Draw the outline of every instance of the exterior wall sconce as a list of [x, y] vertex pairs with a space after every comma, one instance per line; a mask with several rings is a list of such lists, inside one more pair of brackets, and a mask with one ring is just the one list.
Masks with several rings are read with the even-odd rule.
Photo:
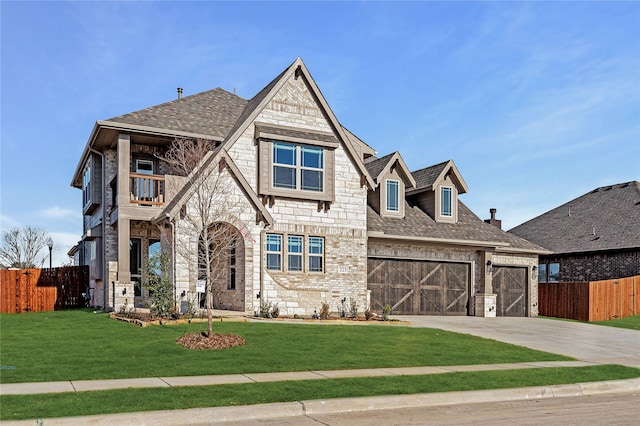
[[125, 294], [126, 296], [127, 290], [125, 287], [122, 291], [122, 295], [124, 296]]
[[184, 289], [181, 294], [181, 296], [183, 299], [186, 295], [186, 291]]
[[532, 268], [532, 272], [531, 277], [532, 280], [536, 280], [537, 278], [537, 274], [538, 268], [535, 264]]
[[488, 260], [486, 263], [486, 273], [487, 275], [492, 273], [492, 264], [491, 260]]

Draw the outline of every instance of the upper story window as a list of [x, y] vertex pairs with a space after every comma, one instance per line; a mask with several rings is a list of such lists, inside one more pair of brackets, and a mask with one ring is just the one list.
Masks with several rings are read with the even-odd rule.
[[322, 192], [324, 187], [324, 148], [304, 146], [280, 142], [273, 142], [273, 166], [272, 183], [274, 188], [281, 188], [310, 191]]
[[386, 181], [386, 210], [390, 212], [399, 212], [399, 181], [395, 180], [390, 180], [390, 179]]
[[441, 187], [440, 196], [440, 215], [444, 217], [453, 217], [453, 191], [451, 187]]
[[318, 201], [334, 201], [334, 174], [335, 150], [340, 145], [333, 134], [302, 129], [262, 124], [256, 124], [256, 137], [259, 148], [259, 193], [263, 195], [278, 196]]
[[101, 188], [102, 182], [102, 166], [100, 157], [97, 154], [91, 153], [85, 166], [82, 177], [82, 194], [83, 214], [90, 214], [100, 205], [102, 196]]
[[86, 206], [90, 202], [91, 198], [91, 166], [87, 165], [83, 174], [82, 194], [83, 196], [83, 206]]

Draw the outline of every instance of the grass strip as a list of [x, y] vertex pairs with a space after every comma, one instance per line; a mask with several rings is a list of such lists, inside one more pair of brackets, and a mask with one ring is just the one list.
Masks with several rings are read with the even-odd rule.
[[640, 315], [634, 315], [636, 316], [631, 316], [612, 320], [591, 322], [594, 324], [609, 326], [613, 327], [624, 328], [635, 330], [640, 330]]
[[206, 323], [193, 323], [184, 325], [139, 327], [124, 322], [112, 320], [105, 314], [95, 314], [87, 310], [39, 313], [0, 315], [0, 365], [16, 369], [0, 369], [0, 382], [4, 383], [170, 376], [212, 375], [248, 373], [420, 366], [439, 366], [567, 360], [571, 358], [473, 336], [426, 328], [417, 328], [395, 325], [325, 325], [260, 322], [245, 323], [233, 322], [214, 322], [214, 332], [237, 334], [246, 340], [246, 345], [223, 350], [189, 350], [175, 343], [176, 339], [186, 333], [206, 330]]
[[0, 420], [34, 419], [145, 411], [244, 405], [279, 402], [351, 397], [494, 389], [563, 384], [607, 380], [616, 380], [640, 377], [640, 369], [616, 365], [529, 369], [468, 372], [458, 372], [430, 375], [356, 378], [274, 382], [191, 387], [126, 389], [118, 390], [29, 395], [10, 395], [0, 396]]

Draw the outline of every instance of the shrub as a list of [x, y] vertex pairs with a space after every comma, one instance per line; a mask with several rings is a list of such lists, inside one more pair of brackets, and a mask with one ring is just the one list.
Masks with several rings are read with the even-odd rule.
[[388, 316], [391, 312], [392, 309], [390, 305], [388, 304], [386, 304], [383, 309], [383, 319], [384, 321], [388, 321], [389, 320]]
[[271, 313], [272, 308], [272, 304], [271, 302], [261, 301], [260, 304], [260, 314], [259, 316], [263, 318], [269, 318]]
[[371, 318], [372, 314], [371, 310], [368, 307], [364, 312], [365, 319], [368, 321]]
[[349, 302], [350, 308], [350, 317], [354, 319], [357, 318], [357, 314], [358, 310], [357, 302], [353, 299], [350, 298], [350, 304]]
[[322, 319], [329, 319], [330, 315], [329, 308], [329, 304], [325, 302], [323, 302], [320, 309], [319, 318]]
[[279, 314], [279, 308], [277, 302], [272, 308], [270, 312], [270, 316], [273, 318], [278, 318]]

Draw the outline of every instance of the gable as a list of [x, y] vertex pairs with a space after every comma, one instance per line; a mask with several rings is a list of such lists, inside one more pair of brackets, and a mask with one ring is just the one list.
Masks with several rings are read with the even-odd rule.
[[284, 71], [264, 88], [261, 92], [248, 102], [238, 121], [223, 143], [228, 152], [233, 145], [258, 118], [261, 122], [287, 126], [292, 126], [333, 133], [350, 157], [352, 162], [361, 175], [363, 184], [367, 183], [372, 188], [374, 184], [365, 168], [360, 155], [354, 148], [345, 131], [336, 118], [307, 69], [302, 60], [298, 58]]

